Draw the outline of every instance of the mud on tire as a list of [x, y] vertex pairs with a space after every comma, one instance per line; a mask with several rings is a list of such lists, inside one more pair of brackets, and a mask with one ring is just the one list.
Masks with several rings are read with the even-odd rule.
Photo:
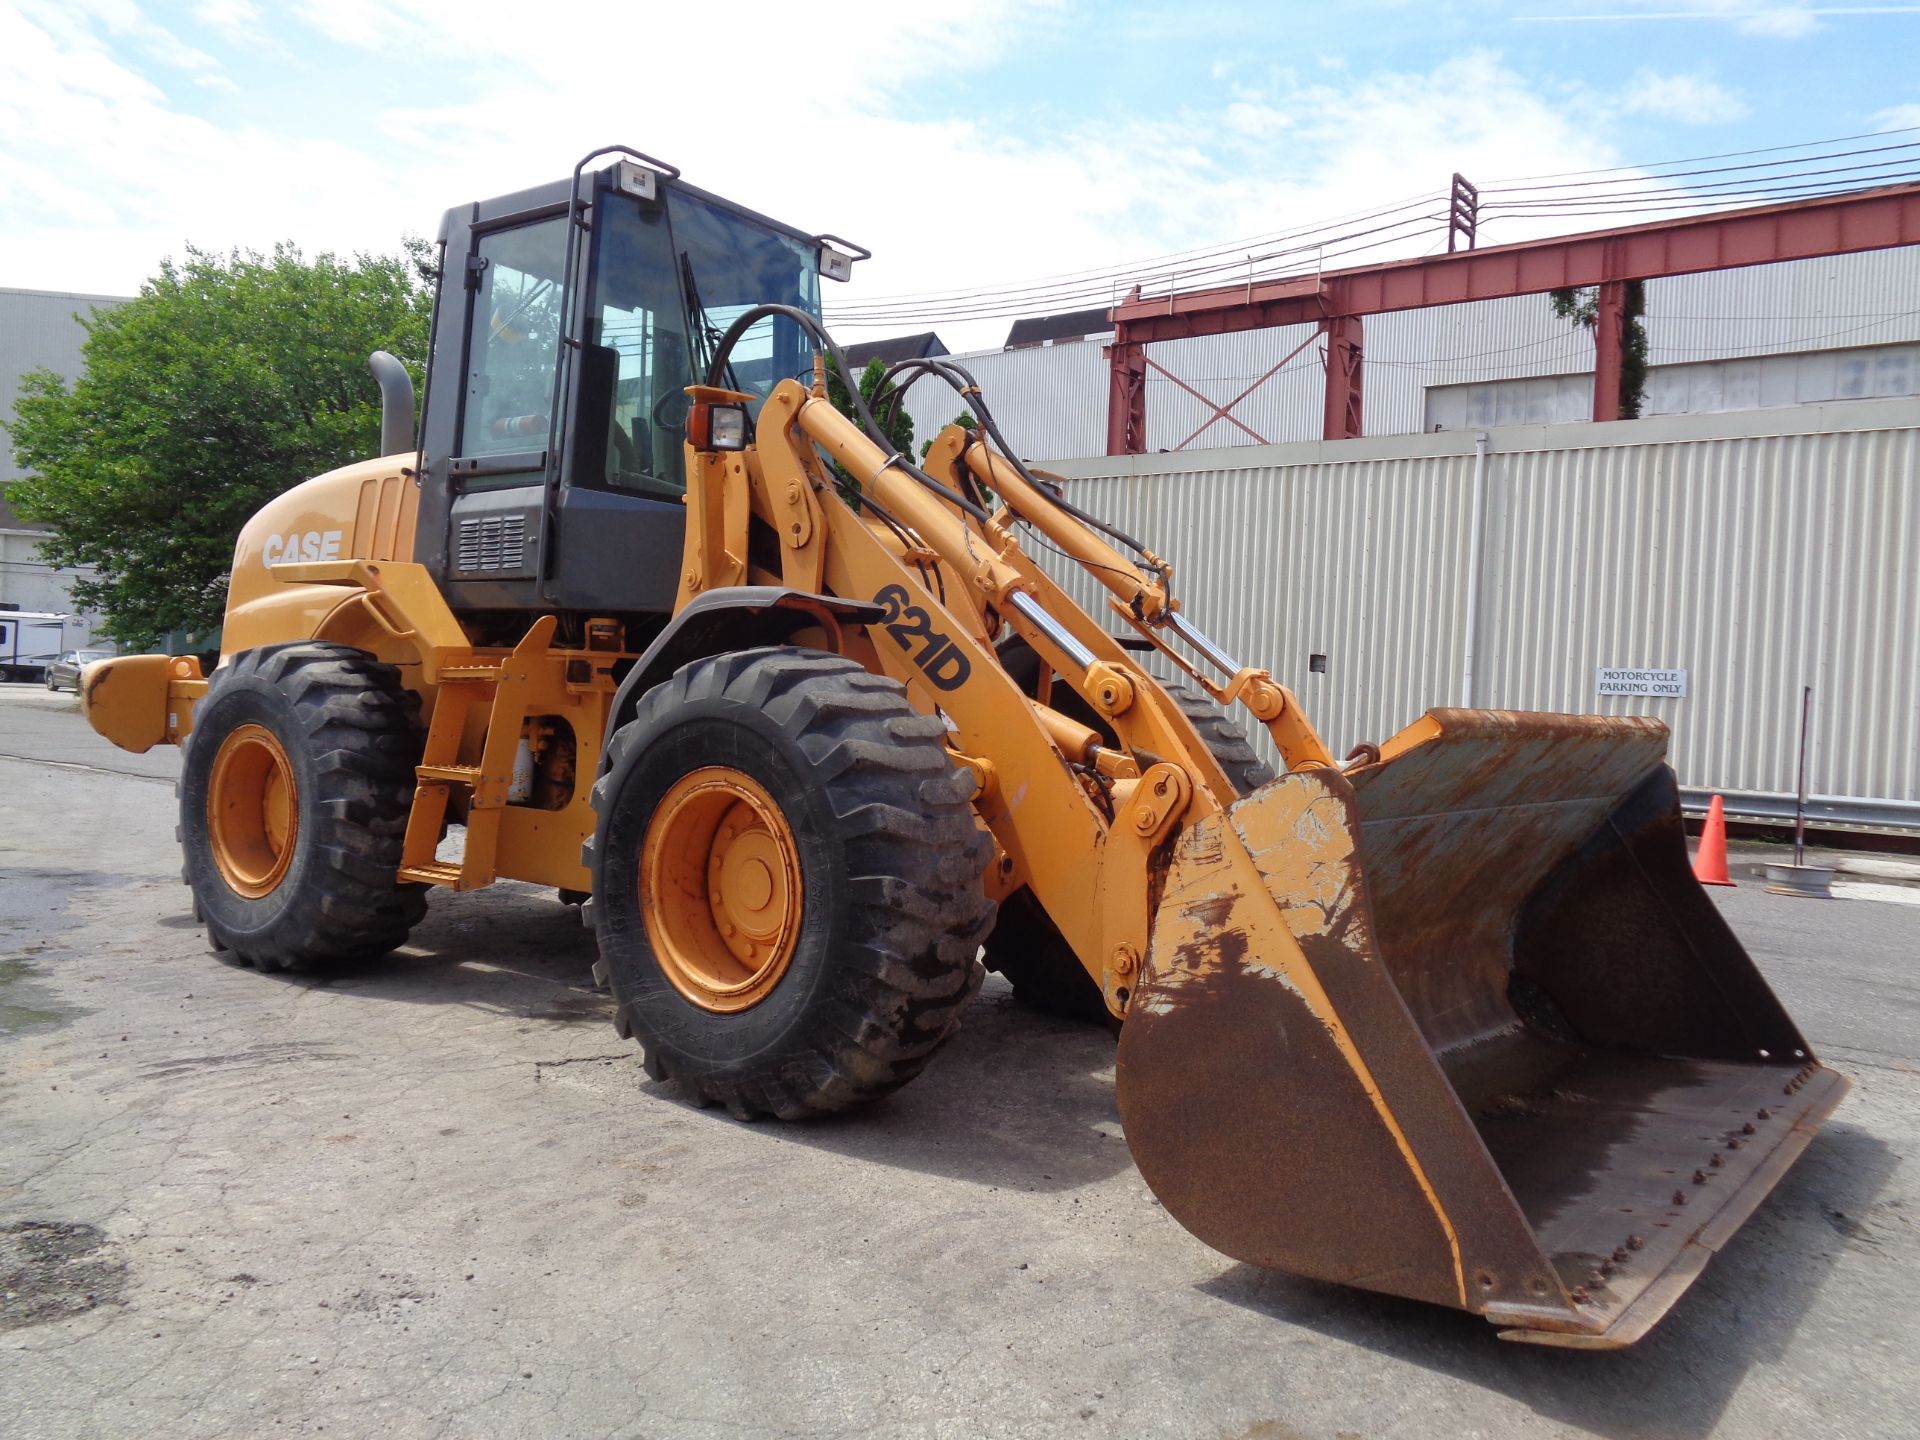
[[[944, 723], [913, 710], [901, 685], [838, 655], [773, 646], [694, 661], [641, 699], [634, 719], [616, 732], [592, 797], [600, 822], [582, 857], [593, 874], [593, 897], [583, 908], [616, 1002], [616, 1026], [640, 1043], [648, 1075], [674, 1081], [697, 1103], [725, 1105], [735, 1116], [805, 1117], [838, 1111], [882, 1097], [917, 1074], [956, 1027], [984, 974], [976, 956], [994, 913], [981, 883], [992, 845], [971, 812], [971, 782], [946, 755]], [[747, 779], [775, 803], [790, 834], [799, 876], [796, 939], [773, 987], [745, 1008], [722, 1014], [697, 1002], [662, 968], [642, 891], [641, 866], [655, 815], [675, 786], [715, 766]]]
[[[177, 787], [186, 882], [211, 946], [267, 971], [302, 962], [371, 958], [400, 946], [426, 911], [426, 886], [395, 883], [422, 739], [417, 696], [401, 687], [398, 671], [358, 649], [310, 640], [244, 651], [216, 671], [196, 709]], [[241, 894], [215, 850], [211, 792], [223, 749], [262, 733], [276, 741], [291, 777], [291, 853], [266, 893]]]

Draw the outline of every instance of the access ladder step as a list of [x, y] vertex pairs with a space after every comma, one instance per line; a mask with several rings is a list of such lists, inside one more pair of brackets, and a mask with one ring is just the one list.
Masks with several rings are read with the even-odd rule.
[[397, 872], [397, 879], [403, 883], [424, 883], [458, 888], [463, 877], [462, 865], [437, 860], [420, 864], [401, 866]]
[[443, 666], [438, 673], [438, 684], [468, 684], [491, 683], [499, 681], [502, 667], [489, 663]]
[[476, 785], [482, 773], [480, 765], [454, 764], [421, 764], [415, 768], [420, 782], [443, 782], [470, 785]]

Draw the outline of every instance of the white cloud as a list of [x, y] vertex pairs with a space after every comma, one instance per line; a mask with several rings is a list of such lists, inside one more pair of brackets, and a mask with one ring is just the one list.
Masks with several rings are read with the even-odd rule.
[[201, 0], [192, 7], [193, 18], [202, 26], [216, 33], [229, 42], [256, 48], [266, 43], [266, 35], [261, 13], [252, 0]]
[[259, 18], [257, 7], [249, 0], [201, 0], [192, 7], [195, 18], [205, 25], [222, 30], [241, 30], [251, 27]]
[[[9, 284], [127, 292], [188, 240], [215, 250], [295, 239], [307, 250], [393, 249], [404, 232], [432, 234], [445, 207], [559, 177], [595, 146], [622, 139], [683, 166], [689, 180], [803, 227], [844, 233], [877, 252], [828, 302], [992, 285], [1128, 263], [1354, 214], [1412, 195], [1442, 192], [1455, 169], [1477, 181], [1618, 164], [1604, 136], [1608, 102], [1583, 86], [1530, 83], [1490, 53], [1461, 56], [1423, 71], [1299, 76], [1271, 68], [1258, 83], [1191, 92], [1180, 109], [1080, 116], [1047, 130], [974, 97], [940, 105], [1008, 54], [1029, 52], [1060, 14], [1015, 0], [979, 0], [964, 14], [902, 4], [882, 23], [838, 27], [799, 22], [787, 4], [729, 9], [728, 35], [776, 25], [778, 45], [715, 47], [712, 15], [667, 10], [635, 28], [625, 6], [555, 7], [530, 47], [524, 0], [487, 0], [455, 9], [438, 0], [331, 1], [315, 23], [359, 55], [370, 80], [404, 57], [410, 82], [385, 111], [326, 113], [305, 127], [293, 121], [351, 81], [289, 67], [242, 75], [241, 114], [258, 84], [289, 91], [257, 125], [217, 126], [190, 113], [191, 84], [142, 63], [153, 58], [125, 0], [89, 0], [86, 12], [0, 11], [0, 131], [44, 137], [34, 149], [0, 151], [0, 272]], [[955, 348], [999, 341], [1007, 321], [935, 322]], [[1567, 225], [1490, 217], [1486, 239], [1514, 239]], [[274, 41], [328, 53], [328, 41], [282, 24]], [[1418, 253], [1439, 240], [1435, 225], [1388, 253]], [[240, 6], [226, 5], [217, 18], [244, 24]]]
[[1747, 104], [1736, 95], [1705, 76], [1684, 73], [1666, 74], [1643, 68], [1634, 75], [1619, 96], [1624, 113], [1639, 114], [1691, 124], [1724, 123], [1742, 118], [1750, 112]]
[[73, 42], [91, 37], [92, 28], [98, 26], [109, 36], [132, 41], [146, 56], [169, 68], [192, 72], [218, 69], [218, 62], [208, 54], [180, 40], [171, 30], [148, 19], [133, 0], [23, 0], [19, 7], [25, 18], [59, 38]]
[[1747, 12], [1737, 17], [1736, 28], [1743, 33], [1777, 39], [1795, 39], [1810, 35], [1822, 27], [1815, 13], [1805, 8], [1788, 6]]
[[1920, 104], [1907, 104], [1888, 108], [1877, 113], [1873, 118], [1874, 129], [1889, 130], [1911, 128], [1920, 128]]

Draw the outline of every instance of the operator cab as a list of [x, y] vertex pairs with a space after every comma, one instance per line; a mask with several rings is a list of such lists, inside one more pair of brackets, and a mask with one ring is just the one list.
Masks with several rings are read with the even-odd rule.
[[[665, 615], [674, 605], [684, 530], [686, 386], [704, 380], [716, 343], [732, 321], [752, 306], [776, 302], [819, 316], [819, 276], [847, 279], [857, 246], [793, 229], [684, 183], [673, 166], [618, 147], [586, 157], [571, 180], [448, 211], [440, 233], [441, 269], [422, 427], [422, 488], [416, 551], [458, 611], [563, 611]], [[725, 384], [764, 399], [780, 378], [810, 376], [814, 342], [790, 319], [774, 317], [751, 328], [733, 348]], [[591, 171], [588, 164], [613, 152], [624, 157]]]

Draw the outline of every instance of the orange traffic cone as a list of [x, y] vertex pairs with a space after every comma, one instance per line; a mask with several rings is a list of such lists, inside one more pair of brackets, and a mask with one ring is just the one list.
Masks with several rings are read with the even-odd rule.
[[1694, 875], [1702, 885], [1735, 886], [1728, 872], [1724, 811], [1722, 796], [1716, 794], [1711, 798], [1694, 864]]

